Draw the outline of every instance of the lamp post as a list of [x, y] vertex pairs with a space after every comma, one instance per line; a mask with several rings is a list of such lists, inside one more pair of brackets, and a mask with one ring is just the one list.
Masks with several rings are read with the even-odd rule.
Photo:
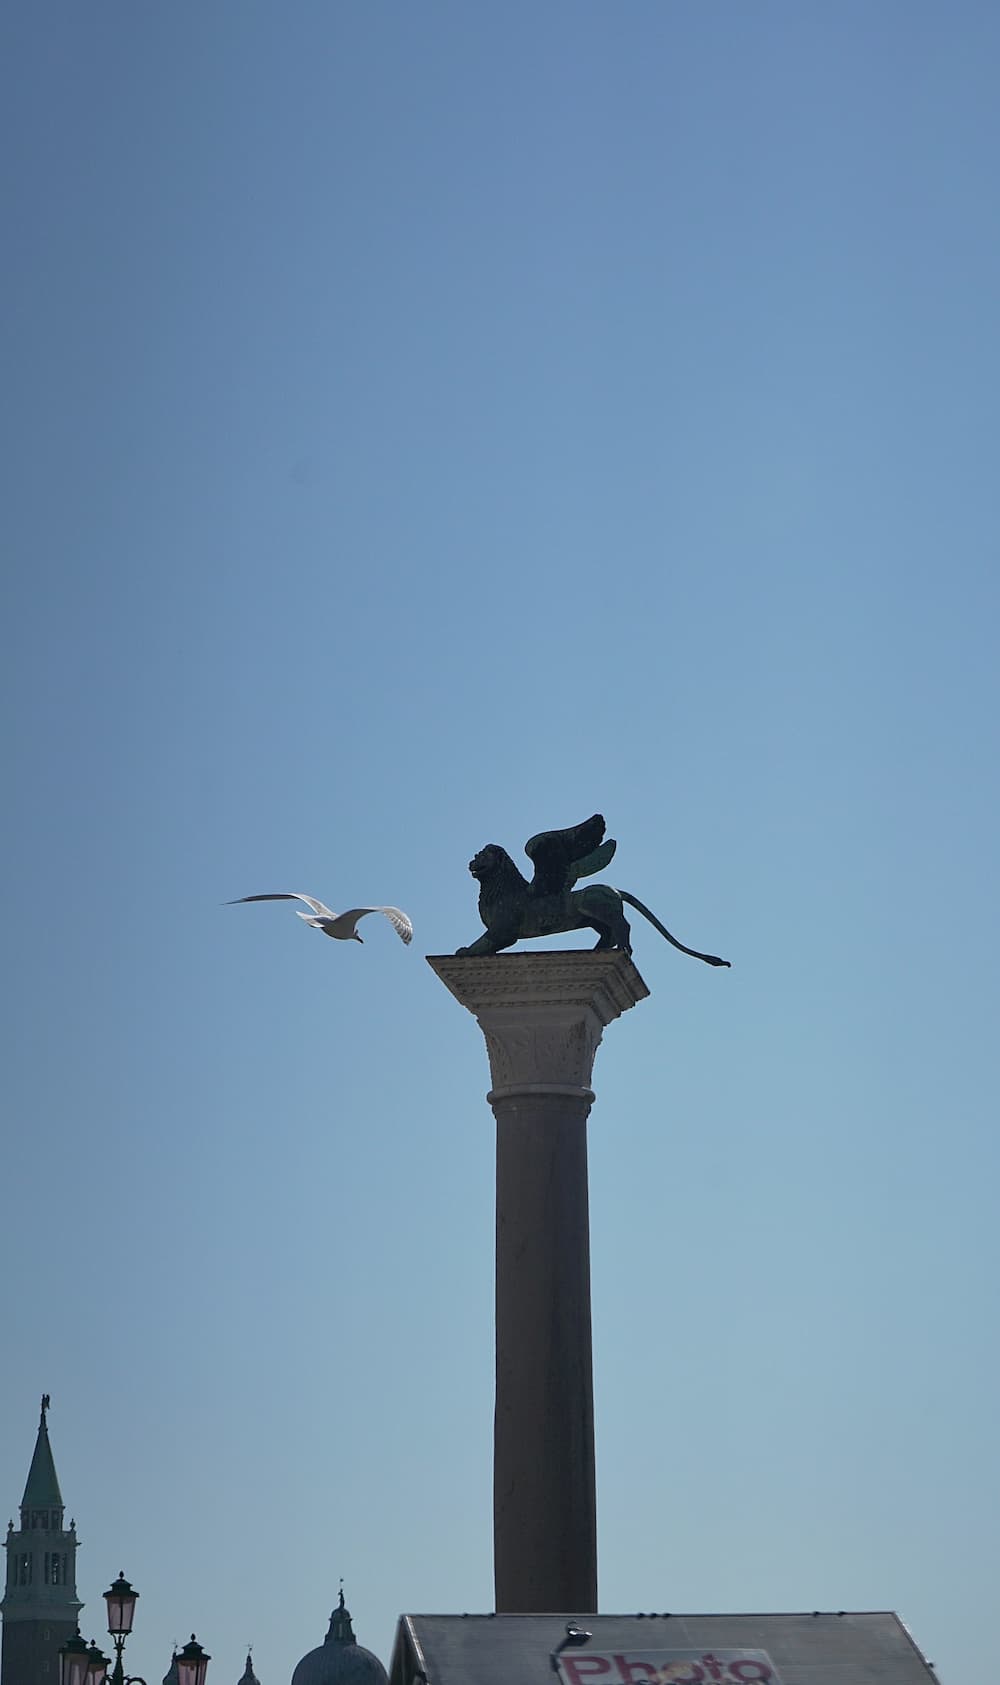
[[[78, 1633], [59, 1650], [60, 1676], [59, 1685], [147, 1685], [142, 1676], [127, 1676], [124, 1670], [123, 1655], [126, 1638], [131, 1634], [138, 1593], [121, 1573], [104, 1595], [108, 1613], [108, 1631], [115, 1644], [115, 1662], [109, 1678], [108, 1673], [111, 1662], [93, 1641], [89, 1646]], [[179, 1685], [204, 1685], [209, 1657], [192, 1634], [190, 1641], [177, 1656]]]
[[123, 1665], [123, 1654], [126, 1637], [131, 1633], [138, 1594], [121, 1573], [104, 1595], [108, 1614], [108, 1631], [114, 1641], [116, 1653], [114, 1669], [112, 1675], [112, 1685], [125, 1685], [126, 1678]]

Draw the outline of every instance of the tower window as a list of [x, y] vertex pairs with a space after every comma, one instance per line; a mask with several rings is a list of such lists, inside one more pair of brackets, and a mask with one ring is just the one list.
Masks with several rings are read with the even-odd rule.
[[18, 1585], [23, 1586], [31, 1585], [32, 1580], [32, 1559], [31, 1554], [26, 1552], [19, 1555], [18, 1568]]
[[61, 1583], [61, 1561], [58, 1553], [52, 1553], [51, 1560], [51, 1583], [55, 1585]]

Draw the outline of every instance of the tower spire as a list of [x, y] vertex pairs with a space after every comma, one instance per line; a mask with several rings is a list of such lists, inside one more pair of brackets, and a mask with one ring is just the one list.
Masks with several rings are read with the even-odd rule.
[[40, 1417], [35, 1447], [21, 1503], [21, 1528], [29, 1527], [31, 1512], [58, 1510], [60, 1527], [64, 1506], [50, 1444], [47, 1425], [47, 1413], [50, 1407], [50, 1394], [42, 1394]]
[[5, 1593], [0, 1608], [3, 1619], [2, 1658], [0, 1665], [0, 1685], [51, 1685], [52, 1677], [58, 1677], [58, 1649], [75, 1634], [81, 1603], [76, 1595], [75, 1574], [76, 1537], [74, 1525], [64, 1529], [64, 1506], [48, 1435], [47, 1418], [51, 1398], [46, 1392], [42, 1397], [36, 1441], [20, 1508], [20, 1528], [8, 1527], [5, 1545], [7, 1561]]

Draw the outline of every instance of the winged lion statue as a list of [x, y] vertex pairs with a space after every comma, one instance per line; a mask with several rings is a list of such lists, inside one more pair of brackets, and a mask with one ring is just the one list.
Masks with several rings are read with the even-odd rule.
[[677, 940], [644, 904], [630, 893], [599, 883], [575, 890], [574, 884], [606, 868], [616, 851], [616, 841], [605, 838], [605, 819], [598, 813], [580, 824], [565, 829], [537, 833], [524, 847], [535, 871], [529, 883], [505, 849], [492, 842], [479, 851], [469, 863], [469, 870], [480, 886], [479, 911], [486, 931], [473, 943], [456, 951], [461, 956], [493, 955], [519, 941], [587, 928], [597, 931], [597, 950], [619, 949], [631, 955], [630, 927], [624, 915], [625, 902], [638, 911], [679, 951], [715, 967], [728, 967], [729, 961], [691, 949]]

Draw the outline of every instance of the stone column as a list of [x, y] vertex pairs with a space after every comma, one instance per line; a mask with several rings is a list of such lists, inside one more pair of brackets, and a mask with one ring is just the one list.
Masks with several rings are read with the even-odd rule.
[[486, 1039], [493, 1085], [488, 1097], [497, 1121], [496, 1388], [494, 1459], [494, 1549], [496, 1612], [597, 1612], [596, 1512], [586, 1123], [594, 1095], [590, 1085], [594, 1058], [604, 1027], [649, 993], [630, 957], [615, 950], [581, 952], [538, 951], [482, 957], [432, 956], [428, 962], [455, 997], [475, 1015]]

